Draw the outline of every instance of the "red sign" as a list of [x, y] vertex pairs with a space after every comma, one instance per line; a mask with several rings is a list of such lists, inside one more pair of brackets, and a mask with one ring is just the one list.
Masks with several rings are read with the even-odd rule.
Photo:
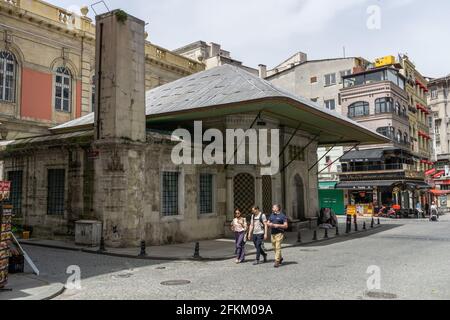
[[9, 181], [0, 181], [0, 192], [9, 192], [11, 188], [11, 182]]
[[433, 178], [438, 178], [445, 174], [445, 171], [443, 170], [441, 171], [440, 171], [434, 175], [433, 174]]
[[0, 181], [0, 201], [1, 201], [9, 199], [10, 195], [11, 183], [10, 181]]

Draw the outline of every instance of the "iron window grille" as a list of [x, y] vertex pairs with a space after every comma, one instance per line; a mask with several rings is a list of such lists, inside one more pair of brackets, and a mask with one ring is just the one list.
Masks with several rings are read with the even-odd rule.
[[10, 200], [13, 207], [13, 215], [21, 216], [22, 212], [22, 201], [23, 175], [23, 171], [19, 170], [21, 171], [12, 171], [8, 172], [8, 179], [11, 183]]
[[179, 172], [162, 172], [162, 214], [165, 216], [175, 216], [179, 215]]
[[212, 174], [200, 174], [200, 214], [209, 214], [213, 213], [214, 209], [213, 208], [213, 182], [214, 178]]
[[55, 88], [55, 109], [59, 111], [70, 112], [71, 104], [71, 73], [67, 68], [63, 67], [59, 67], [56, 71]]
[[48, 183], [47, 206], [47, 215], [63, 215], [65, 210], [65, 169], [48, 169]]
[[13, 54], [7, 51], [0, 51], [0, 101], [11, 102], [15, 102], [15, 94], [16, 72], [16, 60]]

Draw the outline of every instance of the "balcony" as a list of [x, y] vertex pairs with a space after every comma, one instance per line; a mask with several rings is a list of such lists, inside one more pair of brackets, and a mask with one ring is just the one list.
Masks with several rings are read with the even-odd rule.
[[404, 179], [418, 179], [422, 180], [426, 178], [424, 172], [419, 172], [410, 168], [413, 166], [406, 164], [380, 164], [376, 165], [370, 164], [363, 164], [359, 165], [343, 166], [342, 172], [338, 173], [342, 181], [347, 180], [361, 180], [380, 179], [380, 177], [387, 180]]

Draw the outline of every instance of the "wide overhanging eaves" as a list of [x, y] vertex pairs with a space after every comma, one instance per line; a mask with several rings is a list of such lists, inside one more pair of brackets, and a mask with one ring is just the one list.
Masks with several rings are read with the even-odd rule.
[[217, 117], [221, 117], [229, 115], [247, 113], [261, 113], [275, 118], [279, 120], [281, 124], [287, 127], [296, 128], [300, 124], [300, 129], [318, 137], [318, 142], [320, 146], [342, 145], [353, 145], [357, 144], [364, 145], [380, 144], [389, 143], [388, 139], [369, 129], [368, 129], [357, 123], [316, 109], [292, 99], [284, 97], [274, 97], [236, 103], [197, 108], [166, 113], [152, 114], [147, 116], [147, 122], [149, 125], [156, 124], [165, 124], [208, 119]]

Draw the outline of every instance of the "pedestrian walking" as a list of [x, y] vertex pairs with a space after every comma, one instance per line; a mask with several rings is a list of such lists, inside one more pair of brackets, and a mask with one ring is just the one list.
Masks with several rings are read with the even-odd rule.
[[263, 257], [263, 262], [266, 263], [267, 261], [267, 254], [264, 249], [264, 241], [267, 240], [268, 231], [267, 220], [266, 215], [260, 211], [259, 207], [252, 207], [252, 215], [250, 225], [249, 227], [248, 240], [253, 240], [254, 245], [256, 249], [256, 262], [255, 260], [254, 265], [260, 264], [260, 260], [261, 254]]
[[281, 211], [281, 206], [277, 204], [273, 206], [272, 211], [273, 211], [271, 215], [267, 224], [270, 229], [271, 227], [271, 237], [272, 245], [274, 249], [275, 253], [275, 262], [274, 267], [277, 268], [283, 263], [283, 259], [281, 250], [281, 246], [284, 239], [284, 234], [288, 227], [288, 223], [286, 215]]
[[439, 219], [439, 213], [438, 208], [435, 202], [432, 202], [432, 205], [430, 207], [430, 221], [438, 221]]
[[235, 262], [238, 264], [244, 262], [245, 258], [245, 245], [247, 226], [247, 221], [242, 215], [241, 211], [236, 208], [234, 218], [231, 225], [231, 229], [235, 234], [236, 256]]

